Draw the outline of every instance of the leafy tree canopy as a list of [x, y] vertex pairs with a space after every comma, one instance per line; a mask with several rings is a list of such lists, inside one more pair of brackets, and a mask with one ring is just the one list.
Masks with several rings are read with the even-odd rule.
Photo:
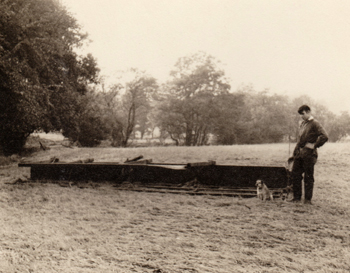
[[113, 146], [127, 146], [131, 135], [134, 132], [136, 125], [141, 126], [148, 121], [148, 117], [152, 108], [151, 105], [153, 98], [157, 91], [158, 87], [156, 79], [144, 72], [137, 69], [132, 68], [125, 71], [121, 71], [120, 75], [117, 77], [116, 82], [110, 89], [99, 94], [99, 99], [103, 107], [103, 112], [104, 120], [108, 125]]
[[53, 129], [61, 129], [64, 122], [70, 121], [64, 116], [72, 116], [73, 107], [78, 96], [85, 93], [87, 84], [97, 81], [98, 70], [94, 59], [91, 55], [78, 57], [73, 48], [79, 47], [87, 36], [81, 31], [77, 22], [57, 0], [1, 0], [0, 5], [0, 124], [0, 145], [5, 153], [17, 152], [23, 147], [26, 137], [36, 129], [42, 129], [46, 131]]
[[175, 69], [169, 74], [172, 76], [171, 87], [170, 91], [178, 97], [183, 99], [191, 97], [199, 93], [208, 93], [216, 95], [222, 93], [227, 93], [230, 89], [227, 79], [224, 77], [225, 73], [220, 67], [220, 62], [212, 56], [202, 52], [198, 52], [198, 53], [188, 56], [180, 58], [175, 65]]
[[224, 76], [224, 72], [219, 66], [220, 62], [213, 57], [203, 52], [199, 52], [190, 56], [180, 58], [176, 64], [175, 69], [171, 72], [172, 80], [165, 85], [162, 90], [164, 95], [163, 102], [159, 107], [163, 110], [159, 113], [160, 127], [166, 132], [180, 145], [183, 141], [185, 146], [198, 145], [202, 145], [207, 142], [209, 134], [213, 129], [215, 117], [219, 114], [215, 110], [217, 97], [229, 93], [230, 87], [227, 80]]

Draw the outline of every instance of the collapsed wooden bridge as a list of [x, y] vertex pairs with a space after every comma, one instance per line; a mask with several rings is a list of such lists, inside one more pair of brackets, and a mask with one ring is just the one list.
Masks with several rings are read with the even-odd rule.
[[48, 162], [22, 163], [18, 164], [19, 167], [31, 167], [31, 180], [71, 181], [112, 182], [121, 190], [127, 190], [153, 192], [176, 193], [199, 195], [204, 194], [234, 196], [251, 197], [256, 196], [256, 191], [255, 184], [258, 179], [264, 180], [265, 184], [278, 195], [288, 184], [288, 171], [285, 167], [277, 166], [247, 166], [217, 165], [215, 161], [201, 162], [196, 162], [183, 164], [161, 163], [153, 163], [151, 159], [142, 160], [142, 156], [121, 163], [113, 162], [96, 162], [92, 159], [83, 160], [75, 162], [61, 162], [55, 157]]

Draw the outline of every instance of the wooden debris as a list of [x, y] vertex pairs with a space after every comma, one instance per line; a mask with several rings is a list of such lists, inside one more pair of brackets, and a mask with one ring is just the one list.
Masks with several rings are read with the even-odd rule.
[[86, 158], [88, 159], [79, 160], [71, 162], [69, 163], [85, 163], [83, 164], [89, 163], [93, 163], [94, 162], [94, 158]]
[[143, 155], [141, 155], [139, 156], [129, 160], [128, 158], [124, 163], [128, 163], [137, 161], [141, 159], [143, 159]]
[[183, 183], [178, 184], [177, 186], [179, 187], [186, 188], [184, 187], [194, 188], [198, 189], [199, 185], [199, 183], [197, 179], [198, 178], [194, 178], [193, 180]]
[[59, 158], [58, 158], [54, 156], [55, 157], [52, 157], [49, 159], [49, 163], [55, 163], [59, 162]]
[[127, 164], [146, 164], [144, 165], [152, 163], [152, 159], [146, 159], [144, 160], [135, 161], [127, 162]]
[[191, 163], [187, 163], [186, 167], [188, 168], [193, 167], [207, 166], [216, 165], [216, 162], [214, 161], [209, 161], [207, 162], [199, 162]]
[[215, 165], [214, 161], [183, 164], [157, 163], [151, 163], [150, 159], [141, 160], [142, 155], [125, 163], [103, 162], [93, 162], [93, 159], [81, 159], [71, 163], [61, 161], [55, 164], [51, 164], [48, 160], [46, 162], [24, 163], [18, 163], [19, 167], [31, 167], [31, 180], [38, 180], [93, 181], [113, 181], [117, 182], [126, 181], [139, 181], [146, 185], [154, 182], [171, 184], [175, 187], [180, 184], [183, 186], [186, 184], [187, 188], [196, 188], [196, 183], [192, 182], [196, 178], [200, 185], [200, 189], [204, 185], [227, 188], [228, 187], [242, 188], [247, 187], [255, 188], [255, 197], [256, 193], [255, 181], [262, 178], [268, 180], [270, 188], [276, 191], [273, 195], [282, 195], [279, 189], [284, 188], [288, 185], [287, 171], [285, 167], [271, 166], [245, 166]]
[[42, 143], [39, 139], [40, 148], [44, 150], [44, 151], [49, 150], [48, 146], [47, 148], [46, 145], [42, 144]]
[[48, 147], [47, 147], [43, 144], [42, 143], [40, 140], [39, 142], [41, 149], [45, 151], [48, 150]]

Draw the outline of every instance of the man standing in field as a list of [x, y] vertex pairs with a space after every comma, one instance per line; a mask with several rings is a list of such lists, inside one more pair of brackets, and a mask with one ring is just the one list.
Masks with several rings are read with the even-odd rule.
[[298, 141], [293, 153], [294, 164], [292, 169], [291, 180], [293, 187], [293, 196], [292, 202], [300, 202], [302, 194], [302, 183], [303, 175], [304, 173], [304, 178], [305, 204], [311, 204], [311, 200], [313, 195], [314, 179], [314, 166], [316, 163], [318, 155], [317, 152], [317, 148], [321, 147], [328, 139], [327, 133], [320, 123], [312, 117], [310, 107], [307, 105], [303, 105], [297, 110], [303, 120], [304, 121], [300, 124]]

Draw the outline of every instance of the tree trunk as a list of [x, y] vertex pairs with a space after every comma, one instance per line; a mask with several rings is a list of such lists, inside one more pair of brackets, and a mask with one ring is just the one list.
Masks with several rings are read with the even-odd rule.
[[186, 146], [191, 146], [192, 144], [192, 137], [193, 139], [192, 130], [192, 126], [187, 126], [186, 130], [185, 145]]
[[126, 132], [125, 131], [125, 136], [122, 142], [122, 146], [125, 147], [126, 147], [131, 134], [134, 128], [135, 124], [135, 114], [136, 112], [135, 105], [133, 102], [129, 110], [128, 115], [128, 122]]

